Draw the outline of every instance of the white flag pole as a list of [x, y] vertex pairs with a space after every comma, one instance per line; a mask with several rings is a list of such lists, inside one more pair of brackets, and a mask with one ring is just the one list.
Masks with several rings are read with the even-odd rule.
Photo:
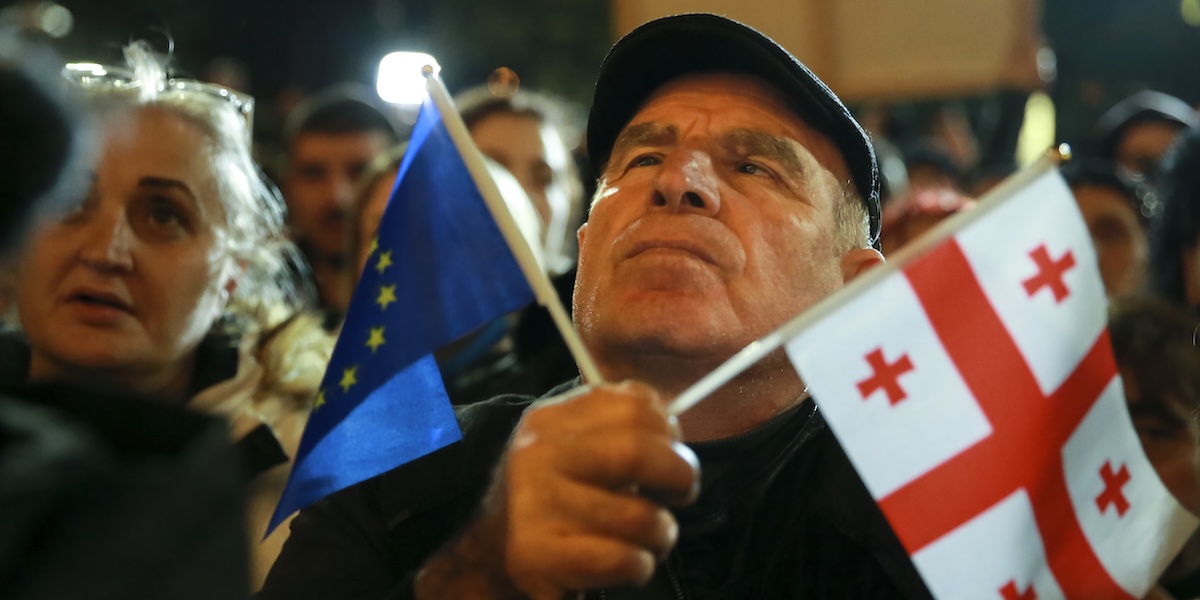
[[574, 358], [585, 381], [594, 384], [604, 383], [603, 378], [569, 318], [557, 293], [509, 211], [477, 148], [441, 80], [437, 77], [432, 68], [427, 66], [422, 70], [426, 78], [428, 92], [480, 193], [533, 291], [539, 304], [547, 308], [557, 329], [562, 336]]
[[760, 339], [753, 342], [684, 391], [669, 403], [666, 410], [671, 415], [678, 415], [690, 409], [764, 357], [780, 348], [803, 331], [882, 279], [903, 268], [968, 225], [987, 215], [1005, 200], [1014, 196], [1030, 183], [1070, 157], [1070, 147], [1064, 144], [1051, 150], [1040, 160], [1010, 177], [980, 199], [978, 205], [945, 220], [898, 252], [883, 265], [872, 269]]

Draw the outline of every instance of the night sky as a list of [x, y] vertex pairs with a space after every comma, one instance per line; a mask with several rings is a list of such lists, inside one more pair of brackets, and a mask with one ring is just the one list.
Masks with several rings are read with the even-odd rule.
[[[174, 41], [176, 66], [197, 76], [215, 56], [234, 56], [250, 69], [250, 91], [263, 102], [292, 87], [309, 92], [342, 80], [372, 83], [379, 58], [388, 51], [404, 49], [429, 51], [441, 61], [444, 77], [452, 91], [484, 80], [492, 69], [506, 65], [518, 71], [526, 85], [547, 89], [586, 104], [595, 72], [612, 38], [607, 2], [596, 0], [183, 0], [59, 0], [76, 15], [75, 30], [60, 46], [67, 59], [112, 62], [119, 59], [119, 46], [130, 39], [145, 38], [165, 50], [168, 31]], [[1044, 30], [1058, 56], [1059, 81], [1050, 89], [1060, 107], [1059, 134], [1068, 138], [1089, 126], [1101, 110], [1131, 92], [1148, 87], [1175, 94], [1194, 104], [1200, 103], [1200, 28], [1186, 25], [1180, 15], [1180, 0], [1045, 0]]]

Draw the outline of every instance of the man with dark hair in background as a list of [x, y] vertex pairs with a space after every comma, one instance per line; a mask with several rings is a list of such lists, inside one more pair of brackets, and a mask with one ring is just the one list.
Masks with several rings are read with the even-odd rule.
[[322, 92], [296, 108], [285, 125], [287, 161], [283, 177], [283, 191], [295, 240], [310, 263], [321, 306], [335, 319], [340, 319], [349, 302], [346, 212], [353, 200], [358, 179], [372, 159], [398, 141], [396, 127], [388, 115], [388, 108], [365, 91], [352, 87], [337, 87]]

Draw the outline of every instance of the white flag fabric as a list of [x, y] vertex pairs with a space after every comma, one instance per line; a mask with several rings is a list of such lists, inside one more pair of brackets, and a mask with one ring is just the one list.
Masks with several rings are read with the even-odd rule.
[[1048, 599], [1053, 598], [1141, 598], [1197, 525], [1195, 520], [1169, 494], [1143, 453], [1128, 414], [1105, 325], [1105, 297], [1089, 235], [1064, 181], [1051, 169], [999, 204], [980, 206], [981, 214], [944, 242], [841, 305], [786, 343], [787, 353], [818, 402], [831, 427], [935, 596], [942, 598]]

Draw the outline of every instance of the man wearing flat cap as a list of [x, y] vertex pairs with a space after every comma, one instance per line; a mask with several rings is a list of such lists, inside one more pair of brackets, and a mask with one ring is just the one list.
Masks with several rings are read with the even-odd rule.
[[647, 23], [616, 43], [601, 69], [589, 122], [588, 149], [600, 179], [588, 222], [581, 230], [573, 318], [608, 384], [574, 383], [553, 391], [543, 400], [505, 396], [459, 410], [465, 440], [318, 502], [295, 518], [290, 539], [263, 592], [263, 597], [514, 598], [926, 598], [929, 594], [782, 352], [774, 353], [676, 420], [667, 416], [664, 404], [738, 351], [882, 260], [878, 250], [879, 176], [869, 139], [832, 92], [784, 49], [750, 28], [714, 15], [681, 15]]

